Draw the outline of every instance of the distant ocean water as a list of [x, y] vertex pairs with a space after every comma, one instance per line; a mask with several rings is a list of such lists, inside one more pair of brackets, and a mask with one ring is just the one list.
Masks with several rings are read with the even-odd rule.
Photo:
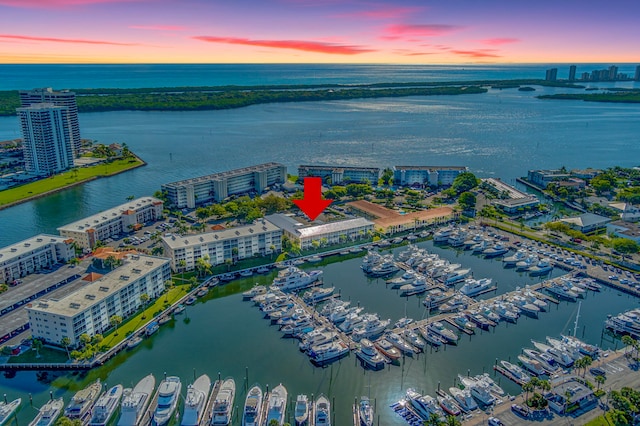
[[[486, 79], [544, 78], [546, 68], [558, 67], [558, 78], [568, 78], [569, 64], [499, 65], [413, 65], [307, 64], [119, 64], [54, 65], [30, 64], [26, 65], [0, 65], [0, 90], [16, 90], [36, 87], [71, 88], [127, 88], [183, 86], [255, 85], [290, 84], [325, 84], [330, 83], [347, 84], [389, 82], [435, 81], [464, 81]], [[608, 67], [612, 64], [577, 64], [578, 74]], [[618, 64], [619, 72], [633, 75], [635, 64]]]

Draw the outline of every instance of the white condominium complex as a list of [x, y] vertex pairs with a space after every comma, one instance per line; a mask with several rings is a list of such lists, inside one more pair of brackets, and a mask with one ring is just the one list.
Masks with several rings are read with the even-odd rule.
[[[174, 271], [181, 272], [195, 269], [198, 259], [208, 256], [210, 265], [221, 264], [228, 260], [234, 261], [259, 255], [266, 255], [279, 252], [282, 248], [282, 230], [268, 221], [260, 219], [253, 223], [255, 224], [195, 235], [163, 237], [162, 241], [165, 250], [164, 255], [171, 257], [171, 266]], [[181, 267], [181, 261], [185, 262]]]
[[286, 182], [286, 166], [278, 163], [266, 163], [264, 164], [228, 171], [161, 185], [162, 192], [166, 191], [169, 202], [179, 208], [194, 208], [198, 205], [213, 201], [219, 202], [232, 195], [246, 193], [253, 191], [260, 193], [273, 184], [282, 184]]
[[33, 174], [46, 176], [58, 173], [73, 167], [72, 130], [69, 118], [69, 112], [67, 107], [56, 106], [50, 103], [41, 103], [28, 107], [18, 108], [17, 112], [23, 137], [23, 147], [26, 171]]
[[59, 91], [55, 91], [50, 88], [40, 88], [26, 91], [20, 91], [19, 94], [22, 107], [28, 107], [36, 104], [47, 103], [62, 107], [66, 107], [68, 112], [68, 119], [71, 130], [71, 146], [74, 157], [78, 156], [81, 146], [81, 141], [78, 117], [78, 112], [75, 93], [67, 90]]
[[73, 240], [58, 236], [52, 235], [41, 234], [6, 247], [0, 248], [0, 283], [11, 283], [17, 279], [59, 263], [63, 263], [69, 260], [75, 256], [75, 252], [72, 245]]
[[60, 299], [39, 300], [26, 305], [32, 337], [51, 343], [60, 344], [63, 337], [68, 337], [71, 341], [71, 346], [76, 346], [79, 342], [79, 337], [85, 333], [91, 337], [111, 329], [110, 318], [115, 315], [119, 316], [124, 320], [136, 312], [143, 304], [141, 297], [144, 293], [152, 300], [158, 297], [165, 289], [165, 282], [171, 279], [168, 259], [142, 255], [128, 255], [122, 265], [95, 281]]
[[265, 219], [284, 231], [284, 235], [299, 244], [302, 250], [313, 248], [313, 242], [331, 244], [336, 244], [355, 240], [369, 236], [368, 233], [374, 230], [374, 223], [364, 218], [357, 218], [321, 224], [311, 224], [305, 225], [289, 215], [281, 214], [274, 214], [266, 217]]
[[86, 249], [93, 249], [98, 241], [103, 241], [108, 238], [128, 232], [136, 225], [154, 221], [162, 217], [163, 211], [163, 202], [157, 198], [151, 197], [143, 197], [77, 221], [58, 228], [60, 235], [74, 239], [78, 245]]
[[460, 174], [469, 170], [464, 166], [394, 166], [394, 180], [396, 184], [407, 186], [417, 185], [424, 186], [430, 186], [434, 187], [451, 185], [456, 177]]
[[298, 175], [300, 180], [306, 177], [321, 177], [326, 182], [335, 185], [350, 183], [363, 183], [367, 182], [373, 185], [377, 185], [382, 172], [379, 168], [367, 167], [351, 167], [302, 165], [298, 167]]

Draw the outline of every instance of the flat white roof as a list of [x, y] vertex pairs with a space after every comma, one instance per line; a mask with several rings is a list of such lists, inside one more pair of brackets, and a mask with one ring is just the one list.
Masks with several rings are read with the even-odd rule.
[[300, 238], [308, 238], [320, 235], [324, 235], [329, 233], [345, 231], [356, 228], [369, 226], [373, 227], [374, 223], [364, 218], [357, 218], [321, 224], [315, 225], [306, 225], [296, 220], [292, 217], [282, 214], [274, 214], [264, 218], [268, 221], [292, 234], [299, 235]]
[[127, 256], [122, 265], [95, 281], [87, 284], [76, 291], [60, 299], [40, 300], [32, 303], [29, 309], [56, 314], [63, 316], [72, 317], [98, 303], [117, 292], [132, 282], [146, 275], [165, 264], [169, 264], [169, 259], [143, 255], [132, 255]]
[[209, 175], [202, 176], [164, 184], [161, 187], [168, 187], [177, 188], [186, 185], [193, 184], [205, 181], [211, 181], [226, 178], [226, 179], [245, 175], [248, 173], [261, 172], [280, 167], [286, 167], [282, 164], [273, 162], [266, 163], [228, 171], [214, 173]]
[[129, 202], [95, 214], [63, 226], [58, 228], [58, 231], [70, 231], [74, 232], [83, 231], [100, 226], [100, 224], [120, 216], [128, 210], [138, 211], [156, 203], [163, 203], [162, 201], [154, 197], [149, 196], [136, 199]]
[[70, 238], [46, 234], [40, 234], [33, 237], [5, 247], [0, 248], [0, 263], [4, 262], [9, 259], [20, 256], [29, 252], [35, 250], [52, 243], [61, 243]]
[[172, 249], [175, 249], [221, 241], [230, 239], [246, 237], [280, 230], [280, 228], [266, 220], [259, 219], [254, 224], [194, 235], [162, 237], [163, 242]]

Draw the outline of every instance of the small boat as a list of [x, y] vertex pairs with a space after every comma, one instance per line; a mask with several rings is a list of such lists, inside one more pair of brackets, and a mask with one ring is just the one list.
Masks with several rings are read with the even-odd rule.
[[55, 422], [62, 412], [64, 404], [62, 397], [57, 399], [48, 401], [45, 405], [40, 408], [38, 414], [33, 421], [29, 422], [29, 426], [53, 426]]
[[117, 426], [135, 426], [140, 421], [146, 410], [151, 400], [151, 396], [155, 387], [155, 378], [151, 373], [149, 375], [140, 380], [133, 389], [125, 389], [123, 392], [123, 397], [121, 405], [121, 414]]
[[319, 286], [308, 291], [303, 294], [303, 299], [305, 303], [310, 304], [314, 304], [324, 300], [332, 296], [336, 287], [323, 288]]
[[330, 409], [330, 403], [328, 399], [322, 394], [320, 394], [317, 399], [315, 403], [314, 412], [314, 426], [331, 426]]
[[89, 417], [91, 409], [99, 396], [102, 389], [102, 385], [99, 379], [83, 389], [75, 393], [66, 409], [64, 411], [64, 415], [70, 419], [79, 419], [85, 424]]
[[211, 425], [229, 425], [231, 421], [236, 388], [234, 379], [229, 378], [224, 380], [221, 386], [213, 405], [211, 417]]
[[307, 261], [314, 263], [316, 263], [322, 261], [322, 257], [318, 256], [309, 256], [311, 257], [307, 258]]
[[244, 407], [242, 421], [242, 426], [262, 426], [261, 419], [263, 396], [262, 390], [258, 385], [254, 385], [247, 394]]
[[19, 407], [21, 403], [21, 398], [18, 398], [8, 403], [0, 402], [0, 426], [8, 422], [12, 416], [16, 411]]
[[207, 295], [209, 291], [209, 288], [205, 286], [203, 286], [196, 292], [196, 296], [199, 297], [203, 297]]
[[93, 409], [93, 414], [89, 423], [89, 426], [106, 426], [115, 412], [120, 403], [123, 392], [123, 386], [119, 384], [114, 386], [100, 396]]
[[184, 305], [180, 304], [176, 306], [173, 311], [174, 314], [180, 314], [187, 308]]
[[312, 362], [318, 365], [323, 365], [332, 362], [348, 355], [350, 351], [348, 346], [341, 340], [336, 340], [334, 341], [317, 346], [312, 346], [309, 350], [309, 355]]
[[469, 389], [460, 389], [456, 387], [449, 388], [449, 392], [453, 397], [462, 410], [469, 412], [476, 410], [478, 406], [471, 394]]
[[207, 402], [207, 400], [211, 386], [211, 381], [208, 375], [204, 374], [188, 386], [186, 397], [184, 401], [184, 412], [182, 417], [181, 426], [197, 426], [202, 420]]
[[374, 421], [374, 417], [373, 408], [368, 397], [362, 395], [359, 405], [358, 409], [359, 413], [360, 425], [358, 426], [373, 426]]
[[171, 321], [173, 319], [168, 315], [163, 315], [158, 319], [158, 323], [159, 325], [163, 325]]
[[401, 351], [405, 355], [412, 356], [417, 352], [413, 346], [412, 346], [399, 336], [398, 334], [392, 332], [386, 334], [385, 339], [390, 342], [390, 343]]
[[252, 269], [246, 269], [239, 272], [239, 275], [243, 277], [248, 277], [252, 276], [254, 272], [253, 271]]
[[461, 409], [452, 397], [448, 395], [444, 394], [444, 396], [437, 396], [437, 400], [441, 408], [448, 414], [453, 416], [457, 416], [461, 414]]
[[221, 275], [219, 278], [220, 281], [224, 281], [226, 282], [234, 280], [236, 278], [235, 273], [228, 273]]
[[170, 376], [161, 381], [157, 392], [158, 396], [157, 401], [157, 405], [153, 414], [153, 422], [155, 426], [161, 426], [167, 424], [172, 417], [177, 407], [179, 400], [182, 385], [179, 377], [174, 376]]
[[296, 426], [307, 426], [309, 419], [309, 404], [308, 400], [307, 395], [302, 394], [297, 396], [294, 414]]
[[431, 323], [427, 326], [428, 330], [438, 335], [443, 338], [446, 342], [454, 345], [458, 343], [459, 336], [451, 330], [446, 328], [441, 322], [438, 321]]
[[514, 378], [523, 383], [529, 382], [531, 378], [522, 368], [507, 361], [503, 360], [500, 362], [503, 368], [509, 372]]
[[186, 305], [193, 305], [197, 300], [197, 298], [193, 296], [190, 296], [185, 302]]
[[256, 283], [251, 289], [246, 291], [242, 293], [243, 297], [243, 300], [249, 300], [259, 295], [265, 294], [267, 291], [267, 287], [263, 285]]
[[286, 412], [287, 401], [288, 393], [285, 387], [282, 384], [278, 384], [269, 394], [267, 401], [267, 409], [266, 418], [263, 425], [269, 425], [272, 420], [278, 421], [278, 425], [283, 425]]
[[148, 337], [149, 336], [155, 333], [159, 328], [159, 323], [156, 321], [152, 321], [145, 329], [145, 333]]
[[127, 348], [130, 349], [131, 349], [139, 345], [143, 340], [144, 339], [140, 336], [133, 336], [127, 343]]
[[255, 272], [259, 274], [264, 274], [269, 272], [271, 270], [268, 267], [264, 266], [263, 266], [256, 269]]
[[522, 355], [518, 355], [518, 359], [524, 368], [535, 375], [538, 376], [545, 374], [546, 372], [544, 368], [540, 362]]

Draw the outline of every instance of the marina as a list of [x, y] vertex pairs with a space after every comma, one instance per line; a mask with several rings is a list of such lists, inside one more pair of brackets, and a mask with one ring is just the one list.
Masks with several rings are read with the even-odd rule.
[[[419, 328], [438, 321], [444, 321], [446, 327], [465, 337], [457, 342], [459, 346], [473, 345], [475, 340], [481, 341], [483, 345], [504, 333], [512, 333], [517, 329], [524, 328], [523, 335], [530, 335], [537, 339], [541, 339], [531, 332], [531, 327], [537, 322], [548, 323], [564, 311], [568, 315], [575, 314], [574, 310], [566, 307], [571, 306], [577, 307], [577, 303], [560, 301], [547, 294], [543, 289], [554, 280], [559, 280], [561, 275], [550, 277], [548, 281], [526, 282], [519, 284], [520, 289], [504, 285], [505, 277], [494, 279], [499, 282], [497, 294], [485, 294], [475, 298], [467, 299], [468, 307], [461, 312], [470, 314], [469, 321], [474, 317], [473, 311], [484, 306], [492, 306], [496, 303], [502, 302], [517, 293], [524, 295], [528, 292], [549, 303], [548, 310], [540, 313], [538, 319], [522, 316], [518, 319], [518, 323], [514, 327], [509, 323], [497, 320], [506, 325], [499, 327], [492, 326], [490, 321], [497, 322], [487, 318], [481, 320], [475, 319], [488, 327], [485, 331], [479, 325], [475, 330], [475, 337], [467, 334], [449, 323], [458, 314], [454, 312], [442, 314], [435, 311], [426, 313], [422, 302], [426, 296], [403, 298], [394, 298], [398, 301], [393, 308], [395, 313], [385, 310], [384, 304], [376, 303], [366, 297], [372, 292], [378, 293], [382, 300], [387, 300], [388, 296], [392, 294], [393, 290], [384, 285], [384, 280], [379, 278], [369, 279], [356, 267], [361, 263], [361, 259], [353, 259], [348, 261], [324, 267], [323, 280], [327, 286], [334, 286], [341, 295], [341, 299], [347, 302], [351, 301], [351, 305], [355, 308], [359, 304], [370, 316], [377, 310], [379, 319], [388, 317], [396, 319], [401, 316], [408, 318], [414, 317], [414, 321], [407, 324], [405, 320], [401, 327], [388, 328], [388, 331], [404, 337], [407, 332], [416, 331], [419, 336]], [[385, 363], [382, 369], [375, 371], [364, 370], [366, 375], [372, 375], [372, 389], [377, 397], [387, 401], [389, 397], [397, 400], [397, 392], [394, 386], [390, 387], [391, 392], [380, 393], [381, 389], [380, 380], [397, 383], [395, 378], [398, 372], [407, 368], [421, 370], [426, 367], [426, 359], [431, 358], [431, 362], [439, 360], [444, 353], [447, 358], [457, 359], [470, 349], [460, 350], [445, 344], [438, 346], [427, 345], [423, 353], [415, 353], [413, 357], [404, 356], [399, 358], [396, 365]], [[279, 353], [287, 352], [291, 354], [284, 356], [294, 359], [299, 359], [299, 351], [289, 344], [290, 339], [280, 340], [274, 337], [281, 335], [273, 326], [269, 326], [266, 321], [258, 320], [267, 328], [257, 327], [264, 336], [261, 340], [270, 348], [280, 347]], [[300, 305], [304, 313], [310, 314], [312, 319], [320, 320], [323, 328], [332, 326], [325, 317], [319, 314], [323, 305], [331, 302], [316, 303], [312, 306], [304, 303], [302, 299], [294, 294], [290, 293], [286, 296], [293, 299], [296, 306]], [[356, 356], [342, 360], [336, 359], [328, 363], [319, 363], [324, 367], [313, 374], [332, 375], [332, 371], [337, 368], [350, 370], [349, 364], [359, 365]], [[495, 267], [499, 265], [502, 269], [502, 261], [486, 260], [472, 256], [457, 261], [466, 265], [467, 262], [475, 262], [474, 271], [481, 271], [484, 265]], [[610, 290], [603, 288], [600, 293], [590, 290], [584, 299], [581, 299], [583, 303], [583, 309], [594, 309], [586, 307], [595, 299], [603, 297], [607, 299]], [[346, 410], [344, 398], [337, 398], [333, 414], [339, 418], [344, 418], [347, 412], [351, 415], [353, 410], [350, 404]], [[337, 330], [338, 335], [348, 348], [355, 352], [364, 342], [357, 342], [348, 334]], [[361, 278], [356, 279], [354, 274], [353, 286], [346, 286], [343, 281], [335, 277], [347, 274], [345, 267], [352, 270], [357, 269]], [[164, 327], [174, 327], [181, 328], [187, 325], [182, 321], [177, 321], [173, 326], [165, 325], [153, 335], [154, 340], [162, 341], [171, 328]], [[199, 303], [195, 305], [187, 307], [188, 311], [187, 316], [194, 322], [203, 316], [202, 305]], [[229, 319], [235, 316], [215, 301], [208, 300], [206, 304], [207, 309], [210, 303], [217, 307], [217, 315], [223, 315]], [[444, 257], [451, 249], [443, 249], [433, 246], [429, 243], [419, 243], [434, 251], [439, 250]], [[241, 305], [232, 304], [239, 313], [244, 311], [246, 316], [251, 311], [255, 312], [256, 308], [249, 308], [249, 312], [240, 306], [250, 306], [246, 302]], [[384, 409], [377, 414], [383, 419], [387, 419], [388, 424], [397, 424]], [[306, 360], [307, 367], [302, 366], [302, 371], [315, 372], [314, 363], [309, 363], [309, 357], [303, 356]], [[266, 383], [276, 379], [265, 378], [264, 373], [257, 373], [259, 377], [255, 376], [255, 369], [252, 367], [254, 378]], [[254, 276], [251, 285], [257, 280], [264, 286], [270, 284], [271, 278], [265, 276], [263, 280]], [[443, 374], [431, 372], [428, 379], [435, 389], [435, 380]], [[238, 390], [239, 394], [235, 400], [243, 401], [247, 386], [245, 384], [242, 390]], [[291, 395], [301, 391], [308, 392], [306, 388], [294, 385], [293, 390], [289, 390]], [[491, 369], [495, 360], [486, 360], [482, 368]], [[416, 383], [414, 386], [418, 389], [425, 389], [425, 384]], [[394, 249], [397, 256], [406, 248]], [[236, 377], [242, 377], [244, 371], [236, 371]], [[513, 274], [514, 270], [503, 269], [504, 273]], [[134, 348], [130, 351], [134, 354], [143, 349]], [[294, 397], [288, 410], [293, 412]], [[448, 287], [437, 287], [442, 291], [450, 291]], [[484, 271], [483, 276], [494, 276], [496, 275]], [[189, 347], [189, 343], [184, 342], [180, 344], [185, 348]], [[218, 357], [224, 360], [225, 354], [218, 353]], [[267, 359], [271, 358], [268, 349], [265, 355]], [[367, 286], [367, 290], [363, 293], [362, 285]], [[246, 365], [253, 366], [247, 358]], [[238, 294], [238, 299], [241, 303], [242, 296]], [[353, 395], [348, 399], [353, 403]], [[503, 382], [502, 386], [510, 387]], [[509, 392], [516, 392], [512, 388]], [[295, 348], [299, 347], [296, 341]], [[424, 373], [418, 373], [421, 377]], [[285, 384], [289, 389], [289, 384]], [[236, 414], [236, 419], [240, 418]], [[356, 394], [361, 393], [357, 390]], [[360, 366], [358, 370], [362, 371]]]

